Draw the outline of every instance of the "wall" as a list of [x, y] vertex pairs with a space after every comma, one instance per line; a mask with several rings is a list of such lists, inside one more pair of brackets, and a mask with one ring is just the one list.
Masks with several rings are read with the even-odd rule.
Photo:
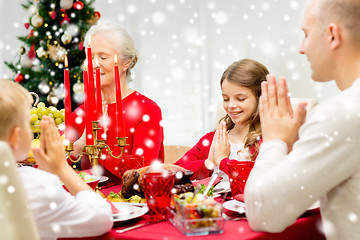
[[[264, 0], [260, 1], [243, 0], [239, 1], [228, 0], [98, 0], [94, 3], [95, 9], [101, 13], [101, 21], [117, 23], [125, 27], [133, 38], [140, 54], [140, 59], [134, 70], [132, 87], [156, 101], [162, 109], [165, 129], [165, 144], [193, 145], [206, 132], [212, 130], [216, 110], [221, 98], [221, 90], [219, 84], [222, 73], [232, 62], [244, 58], [251, 58], [261, 62], [267, 66], [271, 73], [287, 77], [292, 97], [316, 98], [321, 101], [330, 97], [338, 92], [334, 82], [319, 84], [311, 80], [310, 66], [305, 57], [297, 53], [302, 39], [301, 22], [305, 1]], [[23, 25], [24, 12], [18, 0], [14, 0], [5, 4], [5, 0], [0, 2], [0, 31], [0, 76], [5, 77], [11, 74], [2, 61], [13, 59], [20, 46], [20, 42], [16, 40], [16, 36], [27, 34]]]

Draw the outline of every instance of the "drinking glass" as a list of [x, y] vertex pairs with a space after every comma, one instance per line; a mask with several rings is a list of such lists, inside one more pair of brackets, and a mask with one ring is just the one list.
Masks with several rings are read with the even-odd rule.
[[227, 163], [230, 182], [231, 191], [233, 197], [238, 194], [243, 194], [244, 192], [246, 182], [251, 171], [254, 165], [254, 162], [250, 161], [232, 161]]
[[155, 222], [161, 221], [167, 219], [167, 207], [169, 207], [171, 199], [171, 192], [174, 185], [175, 175], [167, 172], [152, 172], [150, 173], [146, 173], [143, 175], [144, 191], [145, 196], [149, 210], [151, 222]]

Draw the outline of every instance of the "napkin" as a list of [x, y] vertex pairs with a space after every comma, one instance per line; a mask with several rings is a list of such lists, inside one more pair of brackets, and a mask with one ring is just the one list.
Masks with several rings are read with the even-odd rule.
[[[194, 182], [193, 181], [193, 186], [196, 187], [201, 184], [203, 184], [207, 186], [211, 178], [212, 177], [207, 177], [209, 178], [205, 178], [201, 180]], [[213, 186], [214, 186], [220, 182], [222, 178], [223, 177], [217, 177], [213, 184]]]
[[234, 199], [239, 201], [244, 202], [244, 194], [238, 194], [233, 197]]
[[119, 210], [113, 205], [111, 201], [107, 200], [106, 201], [110, 204], [113, 215], [114, 214], [120, 213], [119, 212]]

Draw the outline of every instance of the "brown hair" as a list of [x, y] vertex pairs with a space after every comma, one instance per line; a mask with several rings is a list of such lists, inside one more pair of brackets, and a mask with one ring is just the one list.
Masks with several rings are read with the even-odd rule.
[[[261, 138], [261, 129], [259, 113], [258, 108], [259, 98], [261, 94], [261, 82], [266, 80], [266, 75], [270, 73], [267, 68], [262, 64], [256, 61], [249, 59], [244, 59], [239, 61], [235, 62], [226, 69], [221, 78], [220, 85], [226, 80], [230, 82], [240, 86], [249, 88], [251, 90], [255, 97], [257, 104], [256, 110], [255, 110], [248, 120], [249, 127], [249, 131], [245, 138], [244, 148], [254, 148], [254, 152], [250, 155], [253, 161], [257, 155], [259, 148], [259, 143], [258, 143]], [[225, 120], [227, 128], [230, 131], [235, 125], [227, 114], [225, 117], [219, 121]]]
[[26, 89], [19, 84], [12, 81], [4, 79], [0, 79], [0, 140], [7, 140], [10, 133], [16, 126], [23, 126], [25, 119], [27, 111], [29, 111], [31, 105], [31, 99], [30, 95]]

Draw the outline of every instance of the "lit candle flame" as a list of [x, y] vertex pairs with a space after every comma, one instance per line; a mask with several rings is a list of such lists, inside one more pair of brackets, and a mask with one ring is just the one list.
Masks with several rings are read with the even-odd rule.
[[90, 47], [91, 43], [91, 37], [89, 35], [88, 47]]
[[95, 64], [97, 68], [99, 68], [99, 64], [97, 58], [95, 56]]
[[86, 71], [87, 67], [87, 58], [84, 62], [84, 68]]
[[117, 56], [115, 54], [114, 59], [115, 64], [117, 64]]
[[64, 63], [66, 69], [68, 66], [68, 59], [66, 55], [65, 58]]

